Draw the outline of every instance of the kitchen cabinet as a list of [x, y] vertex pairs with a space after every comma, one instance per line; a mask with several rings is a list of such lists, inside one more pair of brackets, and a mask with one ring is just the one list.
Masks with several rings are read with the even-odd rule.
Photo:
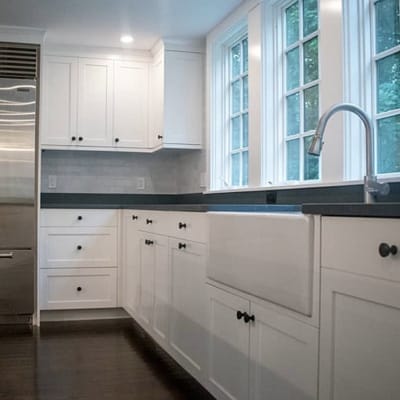
[[400, 348], [398, 343], [400, 335], [400, 257], [394, 250], [400, 246], [399, 236], [400, 220], [395, 219], [354, 218], [322, 217], [322, 256], [320, 370], [319, 400], [352, 400], [397, 399], [400, 391]]
[[45, 56], [42, 84], [44, 93], [43, 97], [44, 101], [43, 107], [42, 138], [42, 143], [49, 145], [58, 145], [67, 146], [73, 143], [72, 138], [77, 138], [77, 118], [78, 84], [78, 57]]
[[118, 284], [117, 240], [118, 224], [115, 210], [41, 210], [39, 254], [39, 265], [40, 285], [39, 292], [40, 306], [42, 310], [117, 307]]
[[113, 124], [113, 146], [120, 148], [148, 148], [148, 122], [149, 118], [148, 114], [149, 90], [149, 64], [144, 62], [116, 61], [114, 65], [114, 71], [115, 75], [114, 82], [114, 101]]
[[113, 61], [109, 60], [84, 58], [79, 58], [79, 77], [78, 100], [78, 126], [76, 143], [80, 146], [110, 146], [112, 135], [113, 86]]
[[245, 399], [258, 400], [265, 399], [284, 400], [291, 398], [308, 400], [317, 398], [318, 334], [318, 329], [266, 306], [262, 306], [251, 300], [208, 285], [209, 345], [209, 367], [208, 382], [213, 393], [219, 399]]
[[169, 340], [170, 345], [180, 363], [195, 376], [200, 377], [205, 376], [204, 367], [205, 367], [206, 341], [207, 337], [205, 327], [206, 323], [205, 310], [205, 290], [206, 248], [205, 244], [179, 239], [169, 238], [170, 280], [171, 293], [169, 317], [170, 321]]
[[151, 68], [151, 97], [150, 142], [152, 147], [177, 148], [189, 148], [194, 149], [201, 148], [204, 124], [204, 74], [203, 55], [197, 52], [169, 50], [162, 46], [155, 55]]

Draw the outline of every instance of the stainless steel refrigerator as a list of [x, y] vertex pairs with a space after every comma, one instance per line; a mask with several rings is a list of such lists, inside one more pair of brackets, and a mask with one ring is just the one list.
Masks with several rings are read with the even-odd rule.
[[0, 324], [15, 318], [30, 320], [34, 310], [34, 284], [36, 252], [36, 209], [37, 205], [36, 192], [37, 157], [36, 152], [38, 97], [38, 56], [39, 50], [37, 46], [0, 43]]

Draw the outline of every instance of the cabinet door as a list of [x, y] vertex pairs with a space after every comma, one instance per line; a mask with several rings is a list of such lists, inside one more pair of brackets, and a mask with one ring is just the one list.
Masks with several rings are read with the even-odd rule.
[[380, 399], [390, 400], [398, 399], [400, 391], [400, 348], [399, 344], [400, 332], [400, 284], [392, 282], [349, 273], [326, 269], [322, 269], [321, 325], [320, 348], [320, 373], [319, 396], [320, 400], [373, 400]]
[[203, 80], [203, 57], [200, 53], [195, 53], [171, 51], [165, 51], [165, 74], [164, 125], [164, 137], [163, 142], [170, 147], [180, 147], [201, 146], [203, 130], [203, 121], [204, 117], [203, 112], [204, 107], [203, 102], [204, 95]]
[[149, 77], [148, 65], [144, 63], [132, 62], [115, 62], [114, 77], [114, 103], [113, 126], [113, 146], [120, 147], [147, 148], [148, 135], [148, 109]]
[[164, 59], [163, 50], [155, 56], [152, 66], [151, 64], [150, 87], [150, 92], [151, 96], [150, 101], [151, 116], [149, 126], [149, 143], [150, 147], [157, 147], [162, 145], [164, 132]]
[[251, 311], [255, 318], [250, 330], [250, 353], [251, 357], [250, 388], [250, 400], [263, 400], [267, 399], [280, 400], [294, 399], [299, 400], [308, 400], [317, 399], [318, 361], [318, 329], [256, 304], [251, 303]]
[[205, 327], [206, 323], [205, 312], [206, 312], [205, 291], [205, 272], [206, 264], [205, 245], [194, 242], [170, 239], [171, 296], [170, 337], [170, 344], [176, 356], [185, 367], [187, 369], [198, 378], [204, 375], [206, 343]]
[[132, 212], [125, 211], [123, 216], [122, 235], [122, 262], [123, 266], [122, 270], [123, 294], [123, 304], [125, 309], [133, 316], [137, 316], [139, 302], [140, 288], [140, 267], [139, 263], [140, 245], [140, 234], [138, 230], [139, 222], [134, 211]]
[[113, 96], [112, 92], [113, 88], [113, 61], [97, 59], [85, 59], [83, 58], [79, 60], [79, 91], [78, 114], [78, 145], [85, 146], [110, 146], [112, 141], [112, 106]]
[[76, 135], [77, 96], [78, 76], [78, 59], [73, 57], [66, 57], [46, 56], [44, 61], [43, 82], [44, 87], [43, 128], [43, 134], [40, 142], [45, 145], [69, 145], [75, 143]]
[[237, 320], [237, 311], [240, 311], [249, 313], [249, 301], [237, 296], [233, 295], [209, 285], [207, 285], [208, 326], [209, 332], [208, 359], [208, 385], [213, 393], [218, 399], [241, 400], [247, 399], [249, 395], [249, 334], [250, 324], [246, 324], [243, 319]]

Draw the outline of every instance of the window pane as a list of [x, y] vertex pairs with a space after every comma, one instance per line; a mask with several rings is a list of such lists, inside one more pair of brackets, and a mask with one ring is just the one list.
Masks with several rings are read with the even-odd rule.
[[318, 79], [318, 37], [316, 37], [304, 43], [304, 82], [305, 84]]
[[235, 186], [239, 186], [240, 184], [240, 153], [236, 153], [231, 155], [231, 166], [232, 164], [231, 171], [231, 185]]
[[231, 50], [231, 75], [232, 79], [233, 79], [239, 75], [240, 75], [241, 71], [241, 47], [240, 43], [237, 43]]
[[232, 106], [232, 113], [234, 114], [240, 112], [241, 106], [241, 81], [240, 79], [232, 83], [232, 100], [231, 98]]
[[242, 41], [243, 49], [243, 72], [247, 72], [248, 70], [248, 40], [247, 38]]
[[300, 154], [299, 145], [299, 141], [300, 140], [296, 139], [287, 142], [287, 180], [299, 180], [299, 158]]
[[395, 109], [400, 108], [400, 52], [399, 52], [377, 61], [377, 93], [378, 91], [377, 108], [377, 112], [383, 112]]
[[249, 109], [248, 108], [248, 76], [245, 76], [243, 79], [243, 110]]
[[318, 123], [319, 115], [319, 89], [318, 85], [317, 85], [304, 90], [304, 132], [315, 130]]
[[303, 36], [306, 36], [314, 32], [318, 29], [318, 0], [303, 0]]
[[400, 44], [400, 9], [399, 0], [380, 0], [375, 3], [376, 11], [376, 49], [377, 53], [381, 52], [394, 47]]
[[310, 146], [312, 140], [312, 136], [307, 136], [309, 137], [304, 138], [304, 180], [314, 180], [319, 179], [319, 157], [312, 155], [308, 154], [308, 150]]
[[378, 120], [377, 125], [378, 130], [377, 135], [377, 147], [378, 169], [378, 173], [389, 173], [400, 172], [400, 115], [395, 116]]
[[298, 134], [300, 131], [300, 98], [299, 93], [297, 93], [287, 97], [286, 101], [287, 103], [286, 108], [287, 116], [286, 121], [287, 119], [287, 135], [289, 136], [294, 134]]
[[287, 60], [287, 90], [290, 90], [299, 87], [300, 83], [300, 75], [299, 52], [299, 47], [296, 48], [288, 52], [286, 62]]
[[240, 148], [240, 134], [241, 136], [240, 128], [240, 124], [241, 118], [242, 117], [238, 116], [232, 119], [232, 128], [231, 126], [232, 132], [232, 141], [231, 139], [232, 145], [231, 143], [232, 150], [234, 150]]
[[248, 152], [246, 151], [242, 153], [242, 166], [243, 170], [242, 175], [242, 185], [244, 185], [244, 186], [248, 184]]
[[242, 118], [243, 130], [242, 128], [243, 136], [242, 147], [248, 147], [248, 113], [244, 113]]
[[298, 2], [296, 2], [286, 9], [286, 42], [287, 46], [288, 46], [295, 42], [299, 40], [299, 7]]

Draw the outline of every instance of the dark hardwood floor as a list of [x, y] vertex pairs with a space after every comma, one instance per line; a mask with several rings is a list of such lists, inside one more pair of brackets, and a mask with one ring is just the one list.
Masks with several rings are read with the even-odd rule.
[[141, 329], [130, 320], [119, 320], [115, 321], [96, 321], [53, 323], [43, 324], [40, 330], [21, 327], [0, 327], [0, 400], [167, 400], [172, 399], [209, 400], [214, 399], [204, 389], [146, 336]]

